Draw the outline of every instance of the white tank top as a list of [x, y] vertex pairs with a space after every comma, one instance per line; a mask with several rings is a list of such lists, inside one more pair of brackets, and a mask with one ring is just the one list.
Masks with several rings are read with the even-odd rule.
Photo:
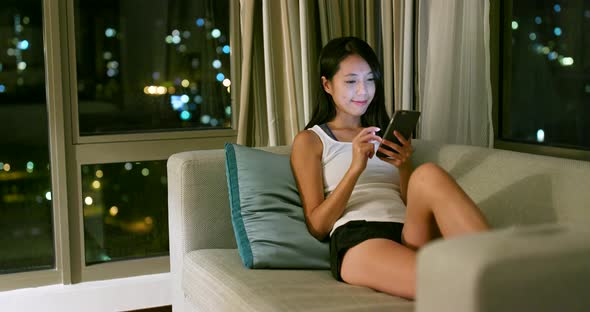
[[[368, 160], [366, 168], [359, 178], [352, 192], [346, 207], [342, 215], [335, 223], [330, 233], [331, 236], [336, 228], [352, 220], [380, 221], [385, 222], [404, 222], [406, 208], [400, 196], [399, 189], [399, 170], [394, 166], [385, 162], [375, 156]], [[309, 129], [318, 135], [323, 144], [322, 161], [323, 173], [324, 193], [327, 198], [340, 182], [350, 166], [352, 159], [352, 143], [336, 141], [317, 125]], [[375, 152], [379, 143], [375, 142]]]

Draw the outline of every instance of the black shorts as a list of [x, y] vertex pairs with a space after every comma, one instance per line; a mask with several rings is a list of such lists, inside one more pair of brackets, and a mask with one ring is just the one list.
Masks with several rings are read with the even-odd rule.
[[350, 221], [336, 229], [331, 236], [330, 241], [330, 265], [332, 274], [337, 281], [342, 281], [341, 274], [341, 266], [344, 255], [349, 249], [369, 239], [378, 238], [390, 239], [401, 244], [401, 239], [403, 223], [391, 222], [378, 222], [359, 220]]

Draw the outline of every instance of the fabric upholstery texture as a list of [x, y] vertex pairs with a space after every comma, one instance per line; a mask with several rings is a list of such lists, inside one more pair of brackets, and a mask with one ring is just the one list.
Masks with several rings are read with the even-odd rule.
[[[590, 230], [559, 224], [544, 224], [526, 227], [515, 227], [433, 243], [418, 256], [418, 284], [423, 286], [418, 289], [416, 311], [456, 312], [462, 311], [587, 311], [589, 302], [586, 296], [580, 296], [583, 292], [587, 293], [590, 280], [590, 248], [587, 243], [590, 238]], [[441, 281], [453, 281], [445, 287], [438, 287]]]
[[530, 154], [511, 151], [462, 145], [442, 144], [430, 141], [414, 140], [415, 153], [413, 159], [415, 167], [425, 162], [433, 162], [447, 170], [457, 181], [481, 209], [494, 228], [500, 228], [548, 223], [571, 223], [583, 226], [590, 221], [590, 209], [587, 209], [590, 196], [587, 186], [590, 178], [590, 162]]
[[363, 287], [358, 287], [335, 281], [328, 270], [250, 270], [240, 265], [240, 258], [236, 250], [210, 249], [193, 251], [186, 255], [183, 273], [183, 286], [189, 298], [198, 300], [199, 304], [203, 311], [314, 311], [321, 305], [321, 311], [393, 311], [400, 312], [413, 311], [414, 302], [408, 300], [391, 296]]
[[227, 143], [225, 147], [226, 157], [226, 171], [230, 202], [232, 223], [240, 256], [244, 265], [249, 268], [260, 268], [329, 269], [329, 244], [320, 242], [310, 235], [306, 228], [303, 210], [295, 181], [291, 171], [289, 157], [236, 144]]

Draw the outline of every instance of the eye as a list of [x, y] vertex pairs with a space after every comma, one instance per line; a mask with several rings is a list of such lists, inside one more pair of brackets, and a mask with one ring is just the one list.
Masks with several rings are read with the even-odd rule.
[[368, 78], [367, 80], [373, 82], [375, 81], [375, 78], [371, 77], [372, 78]]
[[347, 84], [353, 84], [357, 82], [354, 80], [348, 80], [344, 82]]

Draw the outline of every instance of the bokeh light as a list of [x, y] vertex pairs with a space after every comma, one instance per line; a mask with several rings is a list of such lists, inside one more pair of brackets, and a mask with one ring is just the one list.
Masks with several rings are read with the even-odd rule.
[[192, 115], [191, 114], [189, 111], [182, 111], [180, 115], [180, 118], [185, 121], [190, 119]]
[[211, 119], [211, 117], [209, 115], [205, 114], [203, 115], [202, 115], [200, 120], [202, 124], [209, 124], [209, 123]]
[[29, 42], [27, 40], [23, 40], [18, 43], [17, 48], [21, 50], [27, 50], [29, 46]]
[[540, 143], [544, 142], [545, 138], [545, 135], [544, 130], [540, 129], [539, 129], [536, 134], [537, 138], [537, 142], [541, 142]]
[[111, 38], [115, 36], [117, 32], [116, 31], [115, 29], [111, 28], [107, 28], [105, 31], [105, 36]]
[[93, 198], [89, 196], [88, 196], [84, 198], [84, 203], [89, 206], [93, 204]]
[[560, 60], [560, 64], [564, 66], [570, 66], [574, 64], [574, 59], [571, 57], [564, 57]]
[[536, 40], [537, 37], [535, 33], [533, 32], [529, 34], [529, 39], [533, 41]]

